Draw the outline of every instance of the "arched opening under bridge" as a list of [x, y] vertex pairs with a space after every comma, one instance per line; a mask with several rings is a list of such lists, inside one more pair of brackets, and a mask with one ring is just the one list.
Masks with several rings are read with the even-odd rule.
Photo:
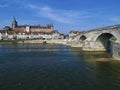
[[101, 43], [104, 47], [106, 50], [107, 52], [108, 50], [111, 54], [112, 43], [111, 45], [111, 39], [115, 38], [116, 39], [114, 35], [110, 33], [103, 33], [101, 34], [97, 37], [96, 41]]
[[88, 38], [86, 36], [82, 35], [79, 40], [82, 41], [86, 40]]

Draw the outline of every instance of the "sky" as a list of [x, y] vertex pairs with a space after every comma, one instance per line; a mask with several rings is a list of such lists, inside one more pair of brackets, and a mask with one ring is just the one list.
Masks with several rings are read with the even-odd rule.
[[65, 34], [72, 30], [84, 31], [96, 28], [113, 25], [120, 24], [120, 0], [0, 0], [0, 29], [3, 29], [5, 25], [6, 26], [10, 26], [14, 16], [18, 22], [19, 25], [26, 25], [24, 24], [32, 25], [36, 25], [40, 24], [41, 25], [52, 24], [54, 25], [54, 29], [58, 30], [60, 33], [64, 33]]

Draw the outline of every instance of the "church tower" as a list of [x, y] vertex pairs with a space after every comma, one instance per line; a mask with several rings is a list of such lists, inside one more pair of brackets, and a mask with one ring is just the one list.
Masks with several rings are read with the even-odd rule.
[[15, 16], [12, 22], [12, 28], [14, 31], [15, 27], [17, 27], [17, 22], [15, 18]]

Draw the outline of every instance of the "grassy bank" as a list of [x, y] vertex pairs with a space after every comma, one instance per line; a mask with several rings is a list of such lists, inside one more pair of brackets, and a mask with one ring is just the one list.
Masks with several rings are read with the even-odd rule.
[[0, 44], [17, 44], [17, 40], [0, 40]]

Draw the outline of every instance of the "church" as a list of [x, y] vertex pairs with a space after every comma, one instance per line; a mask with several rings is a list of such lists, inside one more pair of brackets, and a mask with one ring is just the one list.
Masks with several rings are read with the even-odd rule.
[[37, 25], [33, 26], [27, 25], [20, 25], [22, 26], [18, 25], [18, 24], [14, 16], [14, 20], [12, 22], [12, 30], [23, 33], [37, 33], [50, 34], [54, 31], [54, 27], [53, 24], [49, 24], [45, 26]]

